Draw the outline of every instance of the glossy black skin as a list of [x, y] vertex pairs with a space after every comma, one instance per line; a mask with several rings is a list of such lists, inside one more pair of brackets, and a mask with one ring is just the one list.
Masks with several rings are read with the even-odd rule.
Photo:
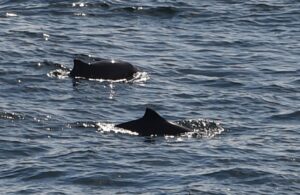
[[157, 113], [153, 110], [147, 107], [145, 113], [143, 117], [139, 119], [131, 121], [116, 125], [116, 127], [126, 129], [137, 133], [142, 136], [148, 136], [155, 135], [159, 136], [172, 135], [179, 135], [187, 132], [191, 132], [193, 130], [169, 122], [163, 118]]
[[89, 62], [90, 63], [85, 62], [82, 60], [78, 59], [74, 59], [74, 66], [70, 73], [70, 76], [75, 78], [76, 77], [80, 77], [98, 79], [113, 80], [128, 79], [126, 80], [132, 79], [134, 75], [138, 70], [138, 69], [131, 64], [127, 62], [121, 61], [114, 61], [110, 60], [102, 59], [99, 58], [97, 61]]

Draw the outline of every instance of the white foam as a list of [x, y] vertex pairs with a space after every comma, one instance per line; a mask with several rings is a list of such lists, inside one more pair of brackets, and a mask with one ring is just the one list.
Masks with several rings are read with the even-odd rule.
[[7, 12], [6, 15], [6, 17], [14, 17], [19, 16], [15, 13], [11, 13]]
[[96, 123], [96, 125], [98, 129], [98, 132], [99, 130], [102, 134], [103, 133], [111, 132], [124, 134], [134, 135], [138, 135], [138, 133], [127, 130], [121, 128], [115, 127], [115, 125], [114, 124], [104, 123]]

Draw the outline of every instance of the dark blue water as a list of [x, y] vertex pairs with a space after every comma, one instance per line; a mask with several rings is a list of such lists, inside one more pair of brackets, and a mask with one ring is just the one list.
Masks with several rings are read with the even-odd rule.
[[[102, 1], [90, 0], [80, 2], [41, 0], [0, 0], [0, 194], [300, 194], [300, 41], [300, 0], [241, 1], [237, 0], [190, 1], [176, 0], [133, 0], [129, 1], [115, 0]], [[96, 57], [125, 60], [141, 68], [142, 72], [137, 80], [130, 82], [114, 82], [94, 80], [80, 80], [75, 82], [67, 76], [67, 69], [72, 68], [72, 59], [77, 55], [90, 55]], [[151, 107], [169, 120], [191, 127], [199, 132], [200, 136], [160, 137], [142, 137], [114, 129], [115, 124], [142, 117], [146, 107]]]

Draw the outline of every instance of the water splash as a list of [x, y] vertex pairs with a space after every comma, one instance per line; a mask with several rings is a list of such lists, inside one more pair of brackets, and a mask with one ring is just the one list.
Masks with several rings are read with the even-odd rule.
[[50, 37], [51, 36], [45, 33], [43, 33], [43, 37], [45, 41], [48, 41]]
[[24, 116], [20, 114], [13, 112], [0, 112], [0, 119], [14, 120], [23, 119], [24, 119]]
[[72, 5], [72, 7], [86, 7], [87, 5], [83, 2], [73, 2]]
[[104, 123], [99, 123], [101, 122], [97, 123], [96, 124], [99, 132], [104, 133], [112, 132], [114, 133], [118, 133], [132, 135], [138, 135], [138, 133], [127, 130], [120, 128], [115, 127], [115, 125], [114, 124]]
[[47, 72], [47, 76], [52, 78], [54, 77], [60, 79], [65, 79], [69, 77], [69, 71], [61, 69], [57, 69], [53, 70], [48, 73]]
[[211, 138], [222, 133], [225, 129], [220, 125], [220, 123], [214, 121], [199, 119], [195, 120], [187, 120], [177, 121], [176, 123], [180, 125], [184, 126], [188, 128], [193, 129], [193, 132], [189, 132], [185, 134], [185, 136], [192, 137], [207, 138]]

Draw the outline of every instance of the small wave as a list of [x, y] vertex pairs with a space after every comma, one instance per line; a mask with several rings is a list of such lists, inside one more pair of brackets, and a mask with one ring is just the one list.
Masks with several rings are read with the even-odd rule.
[[193, 132], [185, 134], [188, 136], [197, 137], [202, 138], [200, 137], [207, 138], [211, 138], [216, 136], [217, 135], [221, 134], [224, 130], [224, 128], [217, 122], [207, 120], [203, 120], [200, 119], [196, 120], [187, 120], [177, 121], [178, 124], [186, 127], [190, 129], [193, 129]]
[[269, 85], [264, 86], [258, 88], [264, 90], [265, 90], [282, 93], [290, 93], [295, 92], [293, 93], [298, 93], [297, 89], [287, 85], [281, 84], [271, 84]]
[[126, 7], [123, 7], [111, 9], [114, 11], [123, 11], [133, 13], [138, 13], [153, 16], [173, 16], [179, 13], [179, 9], [175, 7], [167, 6], [152, 7], [142, 6], [130, 6]]
[[6, 137], [2, 137], [4, 138], [0, 139], [1, 146], [0, 153], [6, 155], [1, 155], [0, 158], [1, 160], [5, 159], [12, 158], [28, 157], [33, 155], [34, 154], [40, 154], [45, 153], [47, 152], [49, 148], [47, 147], [42, 146], [38, 145], [29, 145], [27, 144], [27, 140], [19, 139], [19, 141], [17, 137], [17, 139]]
[[97, 127], [97, 123], [93, 122], [85, 121], [87, 122], [78, 122], [67, 124], [67, 127], [70, 128], [95, 128]]
[[33, 93], [38, 92], [36, 93], [40, 92], [45, 93], [47, 92], [51, 92], [51, 88], [50, 90], [47, 86], [40, 86], [30, 85], [26, 85], [22, 87], [21, 91], [27, 93]]
[[54, 8], [86, 8], [84, 7], [93, 8], [107, 8], [111, 6], [108, 2], [102, 1], [104, 2], [97, 2], [93, 3], [89, 2], [71, 2], [73, 3], [65, 2], [54, 2], [50, 3], [49, 7]]
[[200, 75], [210, 77], [216, 77], [214, 78], [221, 77], [227, 77], [239, 74], [248, 74], [247, 72], [243, 71], [239, 71], [219, 70], [215, 70], [199, 69], [181, 68], [177, 70], [177, 71], [185, 75]]
[[[148, 6], [138, 5], [128, 6], [128, 4], [113, 3], [102, 1], [104, 2], [84, 2], [78, 1], [80, 2], [65, 3], [67, 2], [51, 3], [48, 8], [50, 8], [52, 14], [68, 15], [72, 14], [76, 16], [96, 16], [100, 14], [99, 9], [102, 9], [109, 12], [126, 13], [133, 13], [152, 16], [165, 17], [171, 17], [179, 13], [180, 13], [180, 11], [177, 7], [173, 6], [156, 6], [158, 7]], [[60, 11], [56, 11], [56, 9], [60, 9]], [[79, 13], [74, 13], [74, 11], [78, 12]]]
[[13, 113], [7, 112], [1, 112], [0, 115], [0, 119], [15, 120], [25, 119], [23, 118], [25, 117], [21, 114], [16, 113], [12, 112]]
[[232, 179], [238, 179], [241, 183], [250, 181], [253, 183], [251, 184], [260, 183], [262, 178], [266, 178], [266, 179], [272, 175], [271, 173], [259, 170], [257, 170], [249, 168], [230, 168], [232, 169], [227, 169], [215, 171], [210, 173], [204, 174], [204, 176], [211, 177], [212, 177], [218, 180], [222, 180], [231, 178]]
[[45, 33], [41, 32], [37, 32], [24, 30], [12, 30], [8, 31], [15, 34], [15, 35], [27, 37], [34, 38], [40, 38], [44, 39], [44, 40], [49, 38], [49, 35]]
[[261, 68], [260, 70], [266, 74], [273, 75], [293, 75], [297, 76], [300, 72], [299, 70], [293, 70], [295, 69], [288, 70], [286, 69], [282, 70], [284, 69], [279, 69], [277, 70], [273, 68]]
[[220, 78], [221, 79], [216, 79], [204, 81], [204, 84], [208, 86], [215, 87], [239, 87], [243, 86], [243, 84], [237, 81], [233, 81], [228, 79]]
[[250, 7], [251, 11], [261, 11], [261, 12], [276, 11], [283, 10], [284, 6], [282, 5], [274, 5], [263, 3], [260, 3], [256, 4], [250, 4]]
[[300, 118], [300, 111], [295, 111], [293, 112], [292, 112], [284, 114], [279, 114], [271, 116], [272, 119], [279, 120], [295, 121], [298, 121]]
[[300, 85], [300, 79], [296, 79], [290, 82], [291, 84]]
[[82, 13], [74, 13], [75, 16], [87, 16], [87, 14], [80, 12]]
[[160, 7], [156, 7], [147, 9], [146, 10], [145, 12], [150, 15], [157, 16], [161, 15], [172, 16], [178, 13], [179, 13], [179, 9], [175, 7], [171, 7], [169, 6], [163, 7], [164, 6]]
[[54, 67], [64, 70], [69, 70], [69, 71], [71, 70], [67, 67], [66, 67], [62, 64], [57, 63], [49, 61], [45, 61], [41, 63], [37, 63], [37, 66], [40, 67], [46, 66], [49, 67]]
[[130, 181], [132, 180], [127, 181], [122, 178], [120, 178], [121, 176], [121, 174], [116, 174], [118, 175], [112, 174], [115, 176], [106, 176], [102, 174], [98, 173], [97, 175], [95, 174], [88, 176], [82, 177], [72, 178], [69, 180], [75, 184], [85, 185], [92, 186], [115, 186], [119, 187], [124, 186], [129, 186], [134, 184], [137, 182]]
[[24, 178], [22, 179], [27, 181], [30, 180], [48, 179], [52, 178], [56, 178], [61, 176], [65, 174], [64, 172], [60, 171], [41, 171], [43, 172], [39, 172], [30, 176]]

